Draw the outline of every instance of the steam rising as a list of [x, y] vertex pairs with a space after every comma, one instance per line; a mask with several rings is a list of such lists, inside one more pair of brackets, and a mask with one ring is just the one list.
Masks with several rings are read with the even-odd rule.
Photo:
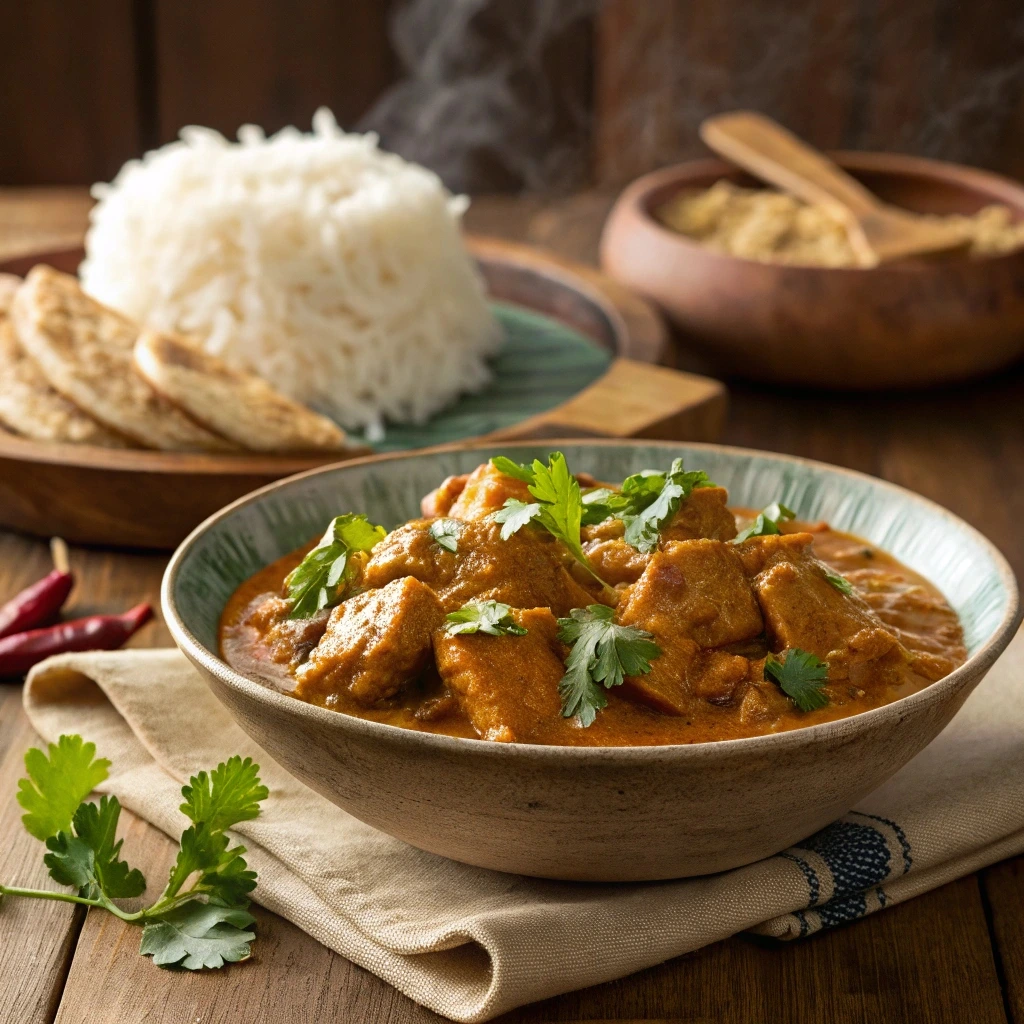
[[547, 190], [577, 186], [588, 172], [591, 62], [590, 33], [585, 23], [596, 7], [596, 0], [408, 0], [393, 17], [391, 39], [407, 76], [385, 94], [368, 113], [359, 127], [379, 131], [384, 146], [437, 171], [450, 188], [459, 191]]
[[[704, 117], [729, 109], [753, 108], [775, 117], [819, 146], [897, 150], [1024, 173], [1019, 151], [1008, 142], [1022, 129], [1020, 99], [1024, 88], [1024, 7], [1019, 0], [984, 0], [968, 3], [896, 0], [874, 3], [721, 2], [695, 5], [684, 0], [405, 0], [393, 17], [391, 38], [407, 76], [378, 101], [361, 126], [378, 130], [385, 146], [437, 170], [451, 189], [471, 191], [568, 189], [591, 179], [616, 183], [660, 164], [705, 153], [696, 131]], [[601, 29], [596, 58], [593, 22], [600, 11]]]

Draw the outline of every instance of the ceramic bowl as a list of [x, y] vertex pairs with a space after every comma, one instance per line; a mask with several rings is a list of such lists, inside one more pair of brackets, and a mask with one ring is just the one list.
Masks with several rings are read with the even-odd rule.
[[[721, 871], [776, 853], [829, 823], [896, 772], [941, 731], [1008, 643], [1020, 619], [1016, 580], [1001, 554], [973, 528], [928, 500], [876, 479], [805, 460], [714, 445], [569, 441], [455, 449], [354, 461], [277, 482], [235, 502], [205, 522], [176, 550], [161, 588], [164, 614], [175, 641], [248, 734], [297, 778], [363, 821], [423, 849], [481, 867], [556, 879], [621, 881], [663, 879]], [[391, 527], [416, 514], [420, 497], [449, 474], [466, 472], [498, 451], [523, 462], [556, 448], [565, 452], [570, 465], [612, 481], [679, 456], [730, 489], [733, 504], [758, 507], [779, 499], [808, 519], [825, 519], [878, 544], [939, 585], [961, 616], [971, 657], [964, 666], [920, 693], [852, 718], [768, 736], [701, 744], [629, 748], [569, 748], [500, 743], [423, 734], [328, 711], [271, 690], [234, 671], [218, 656], [218, 618], [231, 592], [250, 574], [318, 533], [332, 516], [351, 509]]]
[[[661, 225], [652, 214], [661, 203], [683, 190], [706, 188], [723, 177], [754, 188], [759, 184], [721, 161], [702, 160], [667, 168], [639, 178], [623, 192], [607, 220], [601, 243], [601, 263], [608, 274], [659, 305], [682, 333], [684, 341], [720, 372], [751, 379], [849, 390], [928, 386], [965, 378], [1004, 366], [1024, 353], [1024, 251], [982, 259], [951, 257], [886, 264], [873, 269], [825, 268], [756, 262], [717, 253]], [[1002, 203], [1024, 218], [1024, 185], [968, 167], [894, 154], [834, 153], [833, 159], [883, 199], [920, 213], [971, 213], [991, 203]]]

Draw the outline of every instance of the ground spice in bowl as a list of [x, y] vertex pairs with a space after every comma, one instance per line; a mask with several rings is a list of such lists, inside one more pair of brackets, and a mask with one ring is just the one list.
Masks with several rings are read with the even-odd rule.
[[[813, 206], [787, 194], [773, 190], [744, 188], [722, 179], [707, 189], [682, 191], [659, 206], [654, 214], [663, 225], [712, 249], [749, 260], [826, 267], [857, 267], [859, 262], [842, 223], [820, 207]], [[1008, 206], [991, 203], [970, 216], [955, 214], [941, 216], [941, 221], [965, 224], [972, 239], [967, 255], [975, 258], [1001, 254], [1024, 247], [1024, 222], [1016, 220]]]

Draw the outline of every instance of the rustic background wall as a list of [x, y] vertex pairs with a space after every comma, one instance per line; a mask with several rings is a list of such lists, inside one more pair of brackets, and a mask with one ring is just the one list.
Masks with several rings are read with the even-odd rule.
[[0, 184], [73, 184], [108, 178], [128, 158], [173, 138], [185, 123], [207, 124], [231, 134], [246, 120], [274, 130], [291, 122], [307, 128], [314, 108], [327, 103], [346, 126], [375, 127], [391, 147], [436, 167], [452, 187], [477, 191], [562, 190], [589, 182], [618, 183], [644, 170], [702, 150], [694, 131], [703, 115], [746, 105], [774, 115], [821, 146], [892, 149], [953, 159], [1024, 176], [1024, 4], [1016, 0], [249, 0], [0, 0], [6, 45], [0, 68]]

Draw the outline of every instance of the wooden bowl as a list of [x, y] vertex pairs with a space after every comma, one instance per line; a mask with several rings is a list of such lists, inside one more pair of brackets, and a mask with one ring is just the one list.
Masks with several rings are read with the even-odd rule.
[[[584, 436], [645, 436], [714, 439], [723, 424], [726, 405], [725, 388], [715, 380], [654, 366], [664, 353], [667, 337], [663, 322], [651, 306], [597, 271], [519, 245], [480, 238], [469, 239], [492, 298], [537, 312], [573, 329], [614, 356], [605, 375], [561, 405], [496, 432], [505, 437]], [[240, 496], [275, 479], [341, 460], [338, 453], [297, 456], [175, 453], [39, 443], [0, 432], [0, 526], [44, 536], [59, 535], [70, 541], [124, 547], [172, 549], [197, 523]], [[73, 273], [83, 257], [81, 248], [37, 253], [0, 263], [0, 272], [23, 274], [40, 261]], [[367, 453], [355, 449], [348, 457]]]
[[[925, 499], [871, 477], [804, 460], [712, 445], [558, 441], [543, 445], [490, 445], [360, 460], [281, 481], [235, 503], [201, 525], [174, 554], [162, 582], [162, 609], [173, 638], [246, 732], [293, 775], [356, 817], [422, 849], [485, 868], [552, 878], [592, 881], [650, 880], [718, 872], [774, 854], [835, 820], [902, 767], [946, 725], [1013, 636], [1020, 618], [1015, 577], [999, 552], [972, 527]], [[501, 452], [521, 461], [545, 456], [552, 446], [565, 452], [570, 465], [611, 481], [680, 456], [730, 489], [733, 504], [756, 507], [781, 499], [809, 520], [823, 518], [878, 543], [936, 583], [949, 596], [964, 625], [970, 659], [955, 672], [911, 697], [847, 719], [762, 737], [700, 744], [628, 748], [580, 748], [498, 743], [413, 732], [309, 705], [247, 679], [220, 659], [217, 641], [219, 616], [232, 591], [257, 569], [321, 532], [325, 521], [342, 511], [361, 511], [390, 527], [417, 513], [419, 497], [448, 474], [467, 472], [488, 456]]]
[[[721, 371], [751, 379], [841, 389], [876, 389], [933, 385], [982, 374], [1010, 363], [1024, 351], [1024, 251], [976, 260], [959, 256], [888, 264], [872, 269], [821, 268], [756, 262], [716, 253], [656, 222], [652, 210], [682, 189], [704, 189], [723, 177], [752, 187], [758, 183], [720, 161], [704, 160], [667, 168], [640, 178], [622, 193], [606, 223], [601, 244], [602, 267], [612, 276], [662, 307], [690, 344]], [[840, 152], [832, 158], [884, 200], [921, 213], [971, 213], [990, 203], [1002, 203], [1024, 217], [1024, 186], [981, 170], [900, 155]]]

